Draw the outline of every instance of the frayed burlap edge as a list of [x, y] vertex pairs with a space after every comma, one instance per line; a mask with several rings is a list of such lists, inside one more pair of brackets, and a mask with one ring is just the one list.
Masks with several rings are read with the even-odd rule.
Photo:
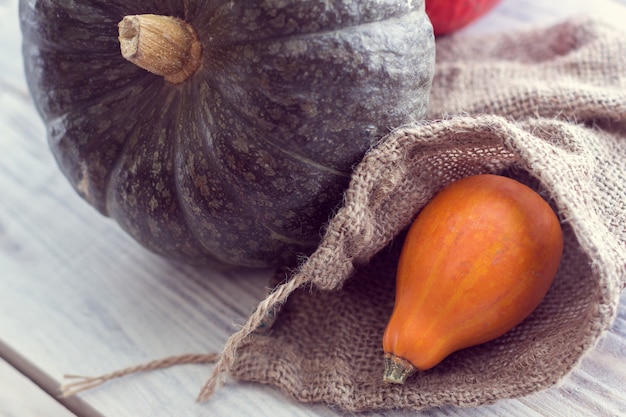
[[[365, 402], [349, 396], [332, 398], [301, 396], [281, 384], [280, 378], [266, 379], [249, 373], [246, 362], [259, 360], [250, 349], [244, 351], [236, 362], [236, 349], [246, 336], [247, 330], [233, 337], [236, 344], [227, 344], [227, 348], [236, 348], [224, 357], [232, 360], [213, 371], [217, 374], [229, 369], [236, 378], [275, 384], [301, 402], [325, 402], [352, 411], [402, 407], [416, 409], [449, 404], [459, 406], [472, 406], [490, 403], [498, 399], [522, 396], [553, 385], [563, 378], [578, 364], [584, 353], [594, 346], [600, 336], [611, 324], [617, 310], [624, 265], [617, 262], [618, 243], [605, 241], [601, 232], [605, 228], [603, 220], [598, 218], [599, 213], [587, 212], [584, 202], [586, 190], [594, 186], [593, 171], [578, 168], [586, 165], [589, 157], [583, 147], [572, 149], [574, 155], [580, 151], [579, 158], [569, 156], [567, 163], [555, 171], [561, 172], [574, 169], [578, 172], [588, 172], [588, 176], [579, 177], [581, 194], [560, 198], [558, 179], [543, 174], [542, 164], [558, 164], [558, 160], [546, 161], [538, 160], [528, 144], [533, 143], [546, 148], [547, 152], [558, 152], [559, 146], [535, 137], [540, 126], [544, 135], [551, 138], [549, 128], [564, 132], [573, 129], [582, 134], [585, 128], [554, 120], [535, 127], [533, 122], [517, 123], [498, 116], [468, 116], [405, 127], [394, 132], [365, 158], [355, 172], [343, 206], [331, 221], [320, 247], [299, 269], [293, 276], [265, 301], [248, 323], [247, 329], [256, 329], [269, 312], [276, 314], [280, 306], [295, 289], [308, 284], [326, 291], [339, 289], [354, 273], [357, 268], [368, 264], [374, 255], [384, 248], [407, 226], [418, 211], [432, 196], [437, 189], [456, 178], [437, 178], [437, 171], [432, 169], [424, 170], [424, 175], [415, 179], [416, 190], [403, 193], [414, 196], [405, 200], [405, 210], [395, 210], [395, 216], [384, 215], [387, 196], [396, 195], [394, 176], [406, 174], [394, 168], [406, 164], [407, 158], [416, 162], [424, 152], [424, 147], [450, 146], [450, 140], [457, 142], [456, 147], [460, 149], [482, 143], [481, 148], [503, 148], [498, 151], [502, 156], [499, 163], [485, 163], [479, 158], [455, 171], [461, 177], [478, 173], [492, 172], [496, 173], [511, 167], [524, 167], [542, 184], [542, 190], [553, 190], [546, 198], [552, 199], [562, 219], [573, 230], [578, 242], [594, 261], [592, 266], [593, 276], [587, 278], [597, 283], [596, 312], [589, 317], [590, 323], [581, 323], [581, 327], [589, 328], [584, 341], [577, 341], [576, 348], [555, 360], [559, 362], [559, 372], [534, 377], [531, 382], [520, 379], [519, 384], [474, 396], [431, 398], [426, 399], [409, 395], [390, 404], [383, 399]], [[368, 222], [371, 218], [388, 219], [388, 224]], [[372, 176], [371, 164], [381, 167]], [[486, 137], [491, 141], [491, 146], [485, 146]], [[581, 166], [572, 165], [578, 159]]]

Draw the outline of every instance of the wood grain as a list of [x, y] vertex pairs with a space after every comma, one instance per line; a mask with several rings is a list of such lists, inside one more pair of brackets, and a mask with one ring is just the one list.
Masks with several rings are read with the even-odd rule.
[[20, 417], [24, 416], [33, 417], [76, 417], [76, 416], [43, 391], [29, 379], [17, 371], [5, 361], [0, 360], [0, 381], [2, 381], [2, 389], [0, 389], [0, 414], [4, 417]]
[[[142, 249], [109, 220], [100, 216], [77, 196], [60, 173], [45, 143], [45, 130], [29, 98], [21, 67], [19, 28], [17, 22], [17, 0], [0, 0], [0, 356], [50, 393], [53, 402], [64, 373], [97, 374], [175, 354], [217, 351], [264, 295], [270, 271], [219, 271], [172, 264]], [[187, 365], [145, 374], [134, 375], [63, 401], [76, 415], [93, 417], [190, 416], [340, 416], [341, 412], [321, 405], [310, 406], [295, 403], [271, 387], [228, 381], [207, 404], [195, 404], [195, 397], [210, 372], [210, 366]], [[620, 313], [613, 327], [560, 386], [520, 399], [501, 401], [494, 405], [475, 409], [441, 408], [419, 414], [426, 416], [615, 416], [626, 415], [626, 297], [622, 297]], [[554, 0], [503, 0], [498, 8], [465, 32], [487, 32], [554, 22], [581, 12], [603, 17], [621, 24], [626, 14], [623, 7], [612, 1]], [[15, 372], [0, 363], [0, 383], [5, 390], [6, 381], [15, 381]], [[16, 384], [10, 388], [24, 398], [30, 398], [33, 386]], [[0, 397], [0, 415], [12, 415], [16, 403], [4, 403]], [[376, 415], [403, 416], [408, 414], [390, 412]]]

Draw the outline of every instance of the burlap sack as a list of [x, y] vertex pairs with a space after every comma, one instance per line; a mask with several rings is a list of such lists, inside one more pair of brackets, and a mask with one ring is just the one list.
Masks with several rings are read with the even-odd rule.
[[[239, 335], [231, 339], [217, 373], [228, 370], [238, 379], [273, 384], [301, 402], [320, 402], [353, 411], [399, 408], [417, 409], [443, 405], [472, 406], [527, 394], [550, 386], [565, 376], [613, 322], [626, 273], [626, 34], [594, 21], [578, 20], [531, 32], [442, 39], [438, 43], [438, 59], [428, 122], [405, 126], [390, 133], [357, 167], [343, 206], [330, 221], [319, 249], [262, 304]], [[508, 175], [532, 186], [554, 205], [565, 231], [565, 248], [561, 268], [544, 302], [524, 323], [495, 341], [454, 354], [432, 370], [414, 375], [402, 386], [383, 384], [382, 334], [393, 305], [395, 267], [404, 229], [435, 192], [452, 180], [472, 174], [487, 172]], [[268, 312], [277, 317], [268, 332], [248, 335]], [[276, 306], [287, 298], [279, 311]]]

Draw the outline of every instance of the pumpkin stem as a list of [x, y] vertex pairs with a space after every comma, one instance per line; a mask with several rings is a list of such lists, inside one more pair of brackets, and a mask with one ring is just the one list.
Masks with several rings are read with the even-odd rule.
[[118, 25], [120, 48], [123, 57], [136, 65], [157, 75], [163, 76], [167, 82], [177, 84], [182, 83], [192, 76], [198, 69], [201, 63], [202, 47], [195, 31], [188, 23], [175, 17], [150, 14], [126, 16]]
[[384, 361], [385, 371], [384, 369], [383, 379], [385, 383], [404, 384], [406, 379], [416, 371], [415, 366], [411, 364], [408, 360], [401, 358], [390, 353], [385, 353]]

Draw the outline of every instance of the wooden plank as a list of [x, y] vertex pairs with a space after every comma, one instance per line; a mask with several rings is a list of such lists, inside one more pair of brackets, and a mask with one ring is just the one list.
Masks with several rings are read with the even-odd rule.
[[60, 404], [26, 377], [20, 373], [6, 362], [0, 359], [0, 381], [2, 381], [2, 389], [0, 389], [0, 414], [4, 417], [20, 417], [24, 416], [35, 417], [77, 417]]
[[[97, 374], [175, 354], [217, 351], [263, 296], [270, 271], [220, 271], [175, 265], [145, 251], [109, 220], [102, 217], [77, 197], [59, 172], [45, 142], [45, 131], [29, 99], [22, 73], [17, 22], [17, 0], [0, 1], [0, 207], [0, 357], [6, 357], [47, 391], [55, 393], [64, 373]], [[206, 405], [193, 402], [211, 367], [203, 365], [187, 365], [147, 374], [135, 375], [82, 394], [66, 403], [78, 415], [115, 417], [220, 415], [225, 416], [338, 416], [342, 414], [328, 407], [297, 404], [269, 386], [229, 382]], [[520, 399], [499, 401], [496, 405], [469, 410], [448, 408], [425, 411], [428, 416], [497, 416], [626, 415], [626, 298], [622, 298], [620, 313], [615, 325], [561, 386]], [[547, 24], [581, 11], [623, 21], [616, 4], [607, 0], [593, 3], [585, 1], [504, 0], [497, 9], [467, 32], [490, 31], [533, 24]], [[0, 415], [10, 411], [0, 400]], [[0, 373], [2, 390], [6, 382]], [[406, 415], [389, 412], [386, 416]]]

